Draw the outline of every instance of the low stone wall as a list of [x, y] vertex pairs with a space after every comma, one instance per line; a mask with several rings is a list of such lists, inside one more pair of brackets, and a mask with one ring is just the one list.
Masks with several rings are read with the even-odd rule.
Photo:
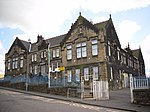
[[21, 90], [25, 90], [26, 86], [25, 87], [25, 82], [21, 82], [17, 83], [12, 83], [10, 84], [10, 88], [18, 89]]
[[139, 104], [150, 105], [150, 89], [135, 89], [137, 90], [133, 90], [133, 96], [134, 100], [133, 103]]
[[8, 87], [9, 89], [10, 85], [10, 82], [9, 81], [7, 82], [0, 82], [0, 86], [4, 87]]
[[[67, 96], [68, 93], [69, 97], [80, 97], [80, 94], [82, 93], [78, 93], [76, 87], [54, 87], [48, 88], [48, 84], [40, 84], [36, 85], [28, 85], [28, 91], [39, 92], [49, 94], [58, 95]], [[4, 82], [2, 83], [0, 83], [0, 86], [5, 87], [17, 89], [22, 90], [26, 90], [26, 87], [25, 82], [16, 83]]]
[[44, 93], [48, 93], [48, 85], [46, 84], [40, 84], [38, 85], [29, 85], [28, 87], [28, 91], [31, 91]]

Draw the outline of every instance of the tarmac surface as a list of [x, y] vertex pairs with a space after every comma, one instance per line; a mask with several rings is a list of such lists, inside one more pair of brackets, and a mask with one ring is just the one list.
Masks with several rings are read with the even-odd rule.
[[84, 99], [82, 100], [78, 98], [73, 98], [75, 97], [68, 98], [64, 96], [54, 95], [42, 93], [40, 93], [28, 91], [19, 90], [10, 88], [0, 87], [0, 89], [4, 89], [22, 93], [34, 95], [48, 98], [56, 99], [65, 101], [69, 101], [73, 102], [78, 103], [89, 105], [101, 107], [103, 107], [115, 109], [130, 111], [137, 112], [150, 112], [150, 106], [139, 105], [137, 104], [132, 104], [130, 98], [130, 92], [129, 88], [123, 89], [122, 90], [110, 91], [110, 99], [108, 100], [99, 101], [92, 99]]

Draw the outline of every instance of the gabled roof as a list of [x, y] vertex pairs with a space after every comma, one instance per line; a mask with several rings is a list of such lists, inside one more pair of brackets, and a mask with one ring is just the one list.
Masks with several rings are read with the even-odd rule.
[[27, 51], [29, 50], [30, 43], [26, 41], [22, 40], [20, 40], [17, 36], [15, 40], [13, 43], [8, 52], [9, 53], [13, 47], [13, 46], [17, 45], [21, 47], [23, 49]]
[[134, 56], [137, 58], [139, 58], [140, 53], [140, 49], [134, 49], [136, 50], [132, 50], [133, 57]]
[[19, 41], [23, 44], [27, 51], [28, 50], [29, 50], [30, 43], [26, 41], [22, 40]]
[[99, 30], [103, 30], [101, 29], [105, 28], [106, 24], [107, 25], [109, 20], [101, 22], [94, 24], [95, 28], [96, 26]]
[[143, 56], [141, 50], [141, 48], [133, 50], [132, 51], [133, 56], [135, 56], [137, 58], [139, 59], [137, 60], [144, 61]]
[[45, 41], [48, 43], [50, 43], [51, 47], [54, 47], [60, 45], [61, 43], [64, 39], [66, 35], [67, 34], [64, 34], [62, 35], [50, 38]]

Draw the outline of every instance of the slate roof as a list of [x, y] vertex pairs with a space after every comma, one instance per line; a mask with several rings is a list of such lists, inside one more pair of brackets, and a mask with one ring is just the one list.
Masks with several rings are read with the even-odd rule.
[[104, 29], [107, 24], [109, 20], [101, 22], [94, 24], [95, 28], [96, 26], [100, 31], [101, 29], [102, 31], [103, 27]]
[[26, 41], [22, 40], [19, 41], [23, 44], [27, 51], [28, 50], [29, 50], [30, 43]]
[[134, 49], [136, 50], [132, 50], [133, 57], [134, 56], [137, 58], [139, 58], [140, 53], [140, 49]]
[[64, 39], [66, 35], [67, 34], [63, 34], [63, 35], [58, 36], [47, 39], [46, 40], [47, 43], [51, 42], [50, 43], [52, 48], [53, 47], [60, 45], [61, 43]]

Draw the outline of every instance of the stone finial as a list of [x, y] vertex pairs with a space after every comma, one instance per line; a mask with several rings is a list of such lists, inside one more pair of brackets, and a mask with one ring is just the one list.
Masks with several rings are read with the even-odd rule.
[[109, 14], [109, 15], [111, 19], [111, 14]]
[[79, 12], [79, 16], [81, 16], [81, 12]]

